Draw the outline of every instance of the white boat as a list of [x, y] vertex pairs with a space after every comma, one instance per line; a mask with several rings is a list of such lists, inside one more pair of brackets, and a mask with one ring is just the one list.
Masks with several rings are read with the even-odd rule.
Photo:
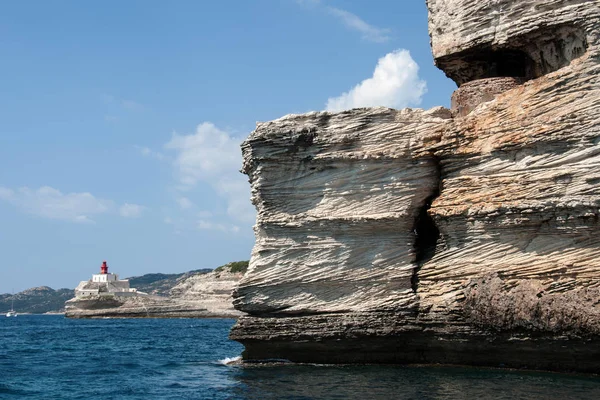
[[17, 314], [14, 310], [14, 298], [12, 298], [11, 309], [6, 313], [6, 317], [16, 317], [17, 315]]

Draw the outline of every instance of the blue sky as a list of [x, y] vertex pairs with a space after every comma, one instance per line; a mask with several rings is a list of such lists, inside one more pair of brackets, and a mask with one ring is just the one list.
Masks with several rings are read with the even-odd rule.
[[103, 259], [122, 277], [154, 272], [180, 272], [201, 268], [213, 268], [230, 261], [248, 259], [252, 248], [254, 212], [249, 201], [249, 186], [238, 170], [242, 166], [239, 144], [258, 121], [272, 120], [286, 114], [328, 109], [338, 110], [360, 106], [422, 107], [447, 106], [455, 85], [433, 65], [427, 30], [427, 13], [424, 0], [395, 1], [273, 0], [207, 2], [187, 0], [172, 2], [148, 0], [88, 2], [64, 0], [50, 2], [26, 1], [0, 3], [0, 176], [0, 293], [42, 285], [71, 288], [97, 271]]

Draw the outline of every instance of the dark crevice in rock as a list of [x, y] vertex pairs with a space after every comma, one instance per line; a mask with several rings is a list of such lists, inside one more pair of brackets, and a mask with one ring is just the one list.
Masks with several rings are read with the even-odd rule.
[[315, 140], [318, 136], [316, 129], [311, 127], [312, 128], [306, 128], [299, 132], [298, 136], [295, 139], [293, 144], [290, 148], [290, 152], [294, 153], [300, 150], [304, 150], [313, 145]]
[[416, 218], [413, 230], [415, 237], [414, 247], [415, 251], [415, 261], [418, 266], [414, 268], [411, 280], [411, 285], [413, 292], [417, 292], [419, 280], [418, 272], [423, 264], [431, 259], [435, 254], [440, 236], [440, 232], [433, 219], [428, 212], [434, 200], [440, 195], [442, 178], [441, 163], [435, 156], [434, 159], [438, 184], [435, 188], [430, 196], [426, 198]]
[[508, 42], [501, 45], [483, 45], [436, 59], [436, 63], [459, 87], [465, 83], [481, 79], [504, 77], [518, 78], [524, 81], [537, 78], [569, 65], [571, 61], [584, 55], [588, 46], [585, 33], [580, 28], [570, 25], [551, 26], [543, 26], [526, 34], [510, 38]]

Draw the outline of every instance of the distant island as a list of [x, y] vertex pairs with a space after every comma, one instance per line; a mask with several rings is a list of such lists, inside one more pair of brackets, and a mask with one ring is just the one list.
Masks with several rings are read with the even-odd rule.
[[[47, 286], [41, 286], [28, 289], [13, 295], [8, 293], [0, 294], [0, 312], [4, 313], [10, 309], [12, 301], [14, 300], [14, 309], [19, 313], [37, 314], [54, 313], [64, 313], [65, 309], [65, 302], [74, 297], [74, 289], [63, 288], [55, 290]], [[131, 286], [136, 288], [140, 291], [155, 296], [159, 296], [167, 298], [171, 295], [171, 289], [193, 276], [202, 275], [214, 272], [218, 272], [226, 270], [237, 273], [244, 273], [248, 265], [248, 261], [238, 261], [226, 264], [214, 269], [207, 268], [199, 269], [181, 273], [167, 274], [161, 273], [151, 273], [127, 278]]]

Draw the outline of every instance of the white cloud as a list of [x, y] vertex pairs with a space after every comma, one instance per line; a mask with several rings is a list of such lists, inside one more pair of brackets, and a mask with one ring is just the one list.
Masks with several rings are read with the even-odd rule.
[[195, 134], [185, 135], [174, 134], [170, 142], [165, 145], [166, 148], [177, 152], [174, 163], [182, 189], [190, 189], [200, 182], [210, 185], [227, 203], [227, 212], [230, 217], [237, 220], [247, 222], [253, 222], [255, 218], [255, 211], [250, 202], [250, 188], [246, 177], [239, 172], [242, 164], [240, 145], [242, 139], [234, 137], [209, 122], [205, 122], [197, 126]]
[[303, 7], [311, 9], [317, 8], [326, 12], [341, 21], [343, 25], [350, 29], [360, 33], [363, 40], [379, 43], [390, 41], [390, 36], [391, 30], [387, 28], [380, 28], [368, 23], [355, 14], [343, 9], [329, 6], [324, 6], [320, 0], [296, 0], [297, 4]]
[[104, 94], [101, 96], [105, 104], [114, 104], [118, 105], [122, 108], [129, 111], [142, 111], [145, 107], [141, 104], [135, 101], [128, 99], [122, 99], [110, 94]]
[[4, 187], [0, 187], [0, 199], [8, 201], [12, 200], [14, 197], [14, 191], [10, 189]]
[[198, 229], [205, 230], [210, 230], [214, 229], [221, 230], [226, 230], [224, 226], [225, 225], [221, 225], [215, 224], [209, 221], [203, 220], [199, 220], [198, 223]]
[[320, 0], [296, 0], [296, 3], [302, 6], [312, 7], [313, 6], [319, 5], [321, 2]]
[[197, 126], [196, 133], [189, 135], [182, 135], [174, 134], [170, 142], [165, 145], [166, 148], [178, 151], [175, 163], [180, 173], [180, 179], [183, 184], [192, 186], [201, 181], [211, 180], [227, 173], [233, 173], [241, 167], [240, 140], [230, 137], [228, 133], [218, 129], [211, 123], [205, 122]]
[[121, 100], [121, 104], [124, 109], [132, 111], [140, 111], [144, 109], [143, 105], [134, 101], [123, 99], [125, 100]]
[[191, 208], [193, 205], [192, 201], [190, 200], [186, 197], [182, 197], [176, 200], [182, 210], [185, 210]]
[[157, 159], [158, 160], [163, 160], [165, 157], [162, 153], [154, 151], [147, 147], [141, 146], [135, 146], [135, 147], [143, 156]]
[[205, 219], [205, 218], [209, 218], [213, 217], [213, 213], [212, 213], [209, 211], [204, 210], [197, 213], [197, 217]]
[[36, 190], [33, 190], [26, 187], [20, 188], [15, 191], [7, 188], [0, 187], [0, 199], [7, 201], [27, 213], [41, 217], [51, 219], [63, 220], [80, 223], [93, 223], [92, 216], [102, 214], [110, 211], [113, 206], [112, 201], [97, 198], [87, 192], [79, 193], [72, 193], [64, 194], [58, 190], [48, 186], [43, 186]]
[[245, 176], [242, 176], [234, 178], [220, 179], [215, 185], [217, 192], [228, 199], [227, 214], [237, 220], [247, 222], [254, 222], [255, 218], [255, 210], [250, 201], [250, 186]]
[[203, 230], [214, 230], [224, 232], [239, 233], [240, 229], [237, 225], [230, 225], [218, 223], [200, 219], [197, 225], [198, 229]]
[[[64, 193], [49, 186], [43, 186], [36, 190], [25, 187], [14, 190], [0, 186], [0, 200], [6, 201], [26, 213], [40, 217], [50, 219], [61, 220], [79, 223], [94, 223], [93, 216], [114, 212], [115, 206], [113, 201], [104, 199], [98, 198], [87, 192], [73, 193]], [[118, 209], [120, 216], [131, 218], [139, 217], [145, 208], [140, 205], [126, 203]]]
[[402, 49], [390, 53], [379, 59], [371, 78], [366, 79], [347, 92], [337, 97], [329, 98], [326, 105], [327, 111], [339, 111], [359, 107], [385, 106], [393, 108], [403, 108], [411, 105], [416, 106], [420, 104], [422, 97], [426, 92], [426, 82], [420, 79], [418, 75], [419, 67], [410, 55], [409, 51]]
[[145, 208], [146, 207], [136, 204], [132, 204], [126, 203], [119, 208], [119, 213], [122, 217], [129, 218], [136, 218], [140, 217]]
[[389, 34], [391, 29], [383, 28], [379, 28], [369, 24], [356, 15], [345, 10], [333, 7], [327, 7], [327, 11], [334, 16], [341, 20], [344, 25], [350, 29], [354, 30], [361, 33], [363, 39], [374, 42], [381, 43], [388, 41], [390, 38]]

